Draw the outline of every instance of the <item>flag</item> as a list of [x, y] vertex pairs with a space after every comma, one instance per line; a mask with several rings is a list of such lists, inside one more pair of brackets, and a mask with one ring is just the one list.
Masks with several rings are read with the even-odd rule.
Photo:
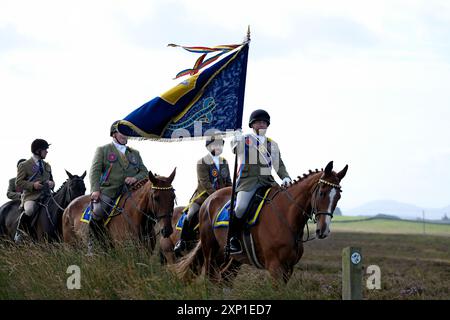
[[[211, 48], [201, 47], [182, 47], [191, 52], [190, 48], [203, 48], [202, 54], [207, 54], [207, 48], [212, 52], [219, 52], [220, 60], [214, 57], [206, 60], [203, 55], [195, 64], [193, 69], [189, 69], [185, 74], [194, 74], [171, 89], [141, 106], [119, 121], [118, 128], [119, 132], [129, 137], [165, 141], [174, 141], [186, 138], [198, 138], [214, 134], [220, 133], [228, 133], [241, 128], [245, 88], [249, 40], [240, 45], [219, 46]], [[201, 65], [205, 66], [213, 59], [218, 61], [199, 72]], [[183, 76], [180, 72], [177, 77]]]

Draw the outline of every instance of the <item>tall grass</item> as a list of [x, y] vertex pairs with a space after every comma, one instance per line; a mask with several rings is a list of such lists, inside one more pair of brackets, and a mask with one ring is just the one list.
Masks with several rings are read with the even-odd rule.
[[[172, 300], [205, 299], [341, 299], [341, 251], [345, 246], [356, 245], [363, 248], [364, 265], [375, 264], [380, 266], [382, 273], [382, 290], [376, 291], [365, 290], [364, 295], [366, 299], [448, 299], [450, 283], [450, 237], [380, 235], [351, 233], [334, 233], [330, 239], [305, 243], [305, 254], [297, 266], [291, 279], [286, 286], [274, 286], [266, 272], [249, 266], [244, 266], [235, 280], [232, 289], [219, 286], [200, 277], [189, 283], [182, 282], [165, 267], [160, 265], [158, 255], [150, 253], [146, 248], [134, 243], [126, 243], [106, 252], [95, 251], [93, 256], [87, 256], [85, 248], [73, 248], [63, 244], [40, 245], [30, 244], [17, 247], [9, 243], [0, 243], [0, 299], [168, 299]], [[72, 275], [65, 272], [70, 265], [78, 265], [81, 270], [81, 289], [69, 290], [66, 285], [67, 279]]]

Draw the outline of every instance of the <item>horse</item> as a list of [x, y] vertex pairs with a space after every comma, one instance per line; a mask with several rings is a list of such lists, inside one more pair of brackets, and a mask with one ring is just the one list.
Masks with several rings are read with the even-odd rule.
[[[46, 240], [51, 242], [56, 240], [60, 240], [62, 233], [62, 214], [65, 208], [73, 200], [80, 196], [85, 194], [86, 188], [84, 182], [86, 171], [80, 176], [72, 174], [66, 170], [68, 178], [54, 194], [50, 189], [43, 193], [43, 197], [38, 200], [39, 205], [31, 220], [31, 229], [29, 225], [29, 234], [34, 241], [42, 241]], [[19, 209], [21, 202], [20, 200], [15, 200], [5, 203], [0, 209], [0, 236], [9, 239], [13, 241], [20, 215]]]
[[[111, 213], [111, 218], [108, 224], [103, 228], [109, 239], [109, 244], [120, 243], [126, 240], [143, 240], [152, 253], [156, 243], [156, 234], [153, 227], [158, 223], [161, 227], [161, 233], [163, 237], [169, 237], [173, 231], [171, 223], [175, 199], [175, 193], [172, 183], [175, 177], [176, 169], [175, 168], [169, 177], [158, 176], [149, 171], [148, 178], [139, 181], [129, 188], [129, 190], [123, 194], [117, 205], [118, 209], [116, 213]], [[74, 245], [80, 242], [87, 244], [89, 231], [89, 224], [81, 221], [82, 214], [91, 201], [90, 195], [79, 198], [72, 202], [65, 210], [63, 216], [63, 234], [64, 242]]]
[[224, 254], [227, 238], [228, 228], [213, 228], [213, 222], [216, 216], [231, 196], [231, 187], [225, 188], [217, 191], [208, 197], [200, 208], [199, 217], [200, 240], [195, 248], [187, 255], [171, 268], [181, 279], [188, 280], [192, 275], [197, 276], [203, 271], [211, 281], [231, 283], [237, 274], [242, 264], [253, 264], [260, 268], [268, 271], [275, 283], [287, 283], [293, 272], [293, 268], [303, 255], [303, 238], [304, 228], [309, 219], [314, 219], [316, 223], [316, 238], [325, 239], [330, 232], [330, 225], [337, 203], [341, 196], [341, 187], [339, 183], [344, 177], [348, 168], [348, 164], [338, 173], [332, 171], [333, 165], [331, 160], [324, 170], [311, 171], [284, 187], [277, 186], [272, 188], [264, 205], [261, 210], [258, 223], [249, 230], [254, 242], [254, 254], [250, 258], [244, 252], [238, 255], [234, 254], [228, 257]]
[[[181, 230], [177, 230], [176, 227], [178, 221], [186, 207], [179, 206], [174, 209], [171, 224], [172, 222], [173, 233], [169, 237], [165, 238], [164, 237], [160, 238], [159, 253], [161, 265], [168, 264], [174, 264], [178, 259], [175, 254], [174, 249], [176, 243], [180, 238], [181, 234]], [[193, 243], [195, 243], [198, 239], [198, 232], [194, 231], [195, 239], [187, 240], [188, 251], [194, 247]], [[193, 227], [198, 223], [198, 215], [195, 216], [190, 222]]]

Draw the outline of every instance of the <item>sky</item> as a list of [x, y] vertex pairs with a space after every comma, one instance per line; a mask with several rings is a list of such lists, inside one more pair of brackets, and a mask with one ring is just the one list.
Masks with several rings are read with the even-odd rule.
[[[8, 180], [15, 176], [17, 160], [31, 157], [30, 144], [36, 138], [43, 138], [51, 143], [47, 160], [51, 163], [57, 187], [66, 179], [65, 169], [79, 175], [89, 170], [96, 147], [110, 142], [109, 129], [113, 120], [122, 119], [143, 104], [174, 86], [183, 79], [172, 80], [176, 73], [192, 66], [197, 56], [178, 48], [167, 47], [167, 43], [210, 46], [243, 42], [249, 24], [251, 35], [244, 109], [243, 131], [248, 132], [247, 119], [253, 110], [263, 108], [271, 114], [271, 123], [267, 135], [279, 143], [282, 157], [292, 178], [316, 168], [323, 168], [333, 159], [336, 172], [349, 165], [348, 173], [341, 183], [344, 192], [338, 206], [345, 211], [375, 200], [393, 200], [427, 208], [440, 208], [450, 205], [450, 3], [446, 1], [276, 1], [198, 1], [194, 0], [132, 1], [41, 1], [0, 0], [0, 111], [2, 122], [0, 129], [2, 152], [0, 176], [0, 200], [5, 203]], [[177, 173], [174, 183], [179, 205], [185, 205], [196, 188], [195, 162], [205, 154], [204, 141], [165, 143], [150, 141], [130, 141], [129, 145], [139, 150], [148, 169], [155, 173], [168, 176], [176, 166]], [[228, 137], [223, 155], [232, 163]]]

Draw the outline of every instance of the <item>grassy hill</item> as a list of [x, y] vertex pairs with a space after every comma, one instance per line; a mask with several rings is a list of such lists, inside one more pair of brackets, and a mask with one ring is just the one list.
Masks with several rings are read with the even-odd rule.
[[[225, 290], [201, 278], [191, 283], [182, 283], [160, 265], [156, 254], [150, 255], [147, 251], [132, 244], [121, 247], [107, 253], [99, 253], [91, 257], [86, 257], [83, 250], [76, 250], [63, 245], [34, 245], [18, 247], [0, 243], [0, 299], [169, 299], [173, 300], [204, 299], [341, 299], [341, 254], [344, 247], [357, 246], [362, 248], [364, 267], [374, 264], [381, 268], [381, 290], [364, 290], [364, 299], [449, 299], [450, 292], [450, 237], [424, 235], [396, 234], [354, 233], [334, 231], [328, 239], [306, 242], [304, 256], [296, 266], [294, 273], [287, 286], [273, 287], [266, 272], [249, 266], [244, 266], [236, 279], [232, 290]], [[66, 286], [68, 266], [76, 264], [81, 267], [81, 290], [68, 290]], [[363, 285], [367, 279], [367, 275], [363, 280]]]
[[[357, 216], [353, 217], [347, 216], [337, 216], [332, 219], [331, 230], [333, 232], [355, 232], [374, 233], [397, 234], [424, 234], [424, 227], [422, 221], [412, 221], [404, 220], [386, 219], [370, 218]], [[427, 222], [425, 225], [425, 234], [429, 235], [450, 236], [450, 224], [436, 224]], [[310, 222], [310, 230], [314, 230], [312, 225]]]

